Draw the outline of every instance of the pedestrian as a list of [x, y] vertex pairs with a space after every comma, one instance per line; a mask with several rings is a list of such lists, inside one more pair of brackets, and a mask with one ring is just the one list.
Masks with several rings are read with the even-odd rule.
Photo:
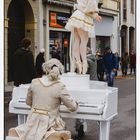
[[87, 57], [87, 61], [88, 65], [87, 74], [91, 75], [90, 76], [90, 80], [97, 80], [97, 63], [96, 58], [94, 54], [92, 54], [92, 51], [88, 51]]
[[43, 73], [44, 74], [43, 70], [42, 65], [45, 61], [44, 55], [45, 51], [44, 48], [41, 48], [40, 52], [39, 53], [36, 58], [35, 68], [36, 70], [36, 76], [38, 77], [42, 77]]
[[133, 49], [130, 55], [130, 73], [131, 75], [133, 70], [134, 74], [136, 74], [136, 53], [134, 53]]
[[116, 63], [117, 63], [116, 66], [117, 70], [115, 74], [116, 77], [118, 74], [119, 67], [120, 61], [120, 57], [118, 53], [118, 52], [115, 53]]
[[104, 70], [103, 57], [101, 53], [99, 51], [96, 56], [97, 56], [97, 76], [99, 81], [104, 81], [104, 73], [105, 71]]
[[60, 44], [58, 40], [55, 40], [54, 46], [52, 46], [52, 58], [55, 58], [61, 61], [61, 49]]
[[86, 74], [87, 70], [87, 60], [86, 53], [87, 45], [89, 37], [95, 37], [95, 27], [93, 23], [93, 19], [97, 20], [95, 21], [99, 21], [101, 20], [101, 16], [98, 15], [99, 10], [98, 9], [98, 5], [96, 1], [97, 0], [77, 0], [77, 4], [74, 5], [74, 8], [75, 10], [71, 17], [69, 19], [65, 27], [69, 32], [70, 30], [74, 39], [72, 46], [73, 46], [72, 50], [72, 54], [73, 62], [76, 62], [76, 68], [78, 69], [78, 73], [81, 74]]
[[60, 115], [59, 109], [61, 104], [65, 105], [68, 109], [70, 111], [76, 111], [76, 110], [78, 106], [77, 102], [72, 99], [69, 94], [68, 91], [63, 83], [59, 80], [59, 76], [63, 73], [64, 69], [63, 65], [61, 64], [59, 60], [55, 59], [51, 59], [43, 64], [43, 69], [45, 72], [47, 74], [40, 78], [33, 79], [29, 89], [28, 92], [26, 101], [27, 105], [31, 106], [31, 111], [29, 115], [25, 124], [20, 125], [15, 128], [11, 128], [9, 131], [9, 136], [15, 136], [20, 138], [20, 140], [71, 140], [71, 136], [70, 131], [66, 131], [65, 128], [65, 124]]
[[109, 86], [113, 87], [115, 74], [116, 70], [116, 60], [115, 56], [112, 52], [110, 48], [111, 47], [107, 47], [106, 46], [105, 51], [103, 58], [104, 69], [106, 74], [106, 80], [108, 84], [108, 86]]
[[130, 58], [129, 60], [128, 52], [125, 52], [122, 57], [121, 60], [121, 66], [122, 72], [122, 76], [126, 76], [127, 74], [129, 62]]
[[21, 48], [17, 49], [15, 53], [14, 52], [13, 61], [13, 66], [14, 80], [14, 84], [15, 86], [19, 86], [21, 84], [31, 83], [32, 79], [35, 78], [35, 71], [34, 60], [32, 52], [30, 50], [31, 44], [31, 40], [28, 38], [24, 38], [23, 40], [22, 38], [21, 44]]

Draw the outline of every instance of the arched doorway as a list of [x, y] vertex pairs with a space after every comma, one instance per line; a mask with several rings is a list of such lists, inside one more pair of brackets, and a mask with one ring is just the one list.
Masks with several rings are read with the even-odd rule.
[[132, 50], [135, 50], [135, 45], [134, 32], [134, 27], [130, 27], [129, 30], [129, 52], [131, 53]]
[[122, 56], [126, 51], [128, 51], [127, 38], [127, 26], [123, 25], [122, 24], [121, 31], [121, 52]]
[[[9, 6], [8, 11], [8, 12], [7, 16], [9, 20], [8, 23], [8, 82], [13, 81], [13, 55], [16, 50], [20, 47], [20, 42], [23, 38], [28, 36], [28, 34], [26, 32], [26, 24], [27, 24], [32, 21], [33, 23], [34, 19], [32, 8], [28, 0], [12, 0]], [[34, 34], [32, 34], [32, 38], [34, 38]]]

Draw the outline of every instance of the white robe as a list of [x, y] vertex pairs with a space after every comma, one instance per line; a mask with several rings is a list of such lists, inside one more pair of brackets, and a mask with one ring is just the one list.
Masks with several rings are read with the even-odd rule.
[[[75, 111], [76, 110], [78, 106], [76, 102], [70, 97], [67, 90], [65, 86], [62, 82], [58, 81], [51, 81], [46, 77], [48, 76], [44, 76], [44, 77], [32, 80], [32, 82], [27, 95], [27, 101], [26, 99], [27, 104], [31, 106], [31, 112], [28, 116], [26, 124], [21, 125], [15, 128], [15, 129], [19, 136], [20, 140], [47, 140], [47, 138], [51, 135], [56, 132], [61, 134], [61, 132], [65, 132], [69, 135], [69, 139], [63, 139], [66, 140], [70, 140], [71, 136], [69, 131], [65, 131], [65, 124], [60, 115], [59, 110], [61, 102], [71, 111]], [[48, 115], [41, 114], [37, 113], [34, 113], [33, 110], [35, 108], [48, 111]]]

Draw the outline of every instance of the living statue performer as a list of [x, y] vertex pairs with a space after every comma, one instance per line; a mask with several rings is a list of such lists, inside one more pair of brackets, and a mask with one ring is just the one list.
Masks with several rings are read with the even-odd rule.
[[96, 21], [100, 21], [101, 20], [101, 16], [98, 15], [99, 10], [98, 9], [98, 5], [96, 1], [97, 0], [77, 0], [77, 4], [73, 5], [75, 10], [71, 17], [69, 19], [65, 27], [67, 30], [71, 31], [73, 40], [71, 39], [74, 44], [71, 43], [72, 49], [73, 50], [70, 50], [72, 56], [70, 56], [71, 61], [71, 71], [73, 71], [75, 70], [73, 65], [76, 64], [76, 69], [77, 69], [79, 74], [86, 74], [87, 70], [87, 65], [86, 50], [89, 37], [92, 38], [96, 37], [95, 36], [95, 27], [93, 21], [94, 18]]
[[34, 79], [32, 80], [31, 85], [28, 91], [26, 102], [30, 107], [31, 105], [31, 111], [29, 115], [28, 114], [27, 122], [24, 124], [20, 125], [15, 128], [11, 128], [9, 131], [9, 135], [11, 136], [18, 137], [22, 140], [71, 140], [71, 134], [70, 132], [65, 130], [65, 125], [64, 121], [60, 118], [59, 110], [61, 102], [71, 111], [75, 111], [77, 109], [78, 105], [70, 96], [65, 86], [62, 82], [59, 81], [59, 75], [62, 74], [64, 69], [62, 63], [61, 65], [60, 61], [54, 58], [48, 61], [43, 64], [43, 68], [46, 73], [43, 77]]

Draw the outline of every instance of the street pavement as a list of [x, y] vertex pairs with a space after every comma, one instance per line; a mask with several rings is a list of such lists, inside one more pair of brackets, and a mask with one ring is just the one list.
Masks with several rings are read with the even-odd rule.
[[[116, 88], [117, 86], [119, 91], [118, 108], [118, 116], [117, 116], [111, 121], [110, 134], [110, 140], [135, 140], [136, 138], [136, 114], [136, 105], [135, 107], [136, 96], [135, 92], [136, 92], [135, 82], [135, 78], [134, 76], [130, 76], [124, 77], [119, 76], [115, 79], [115, 83], [114, 85]], [[73, 119], [64, 119], [66, 123], [67, 129], [71, 131], [73, 140], [98, 140], [99, 134], [99, 127], [97, 122], [95, 121], [87, 121], [88, 126], [88, 130], [85, 136], [81, 138], [78, 138], [74, 128], [75, 120]], [[6, 118], [4, 120], [5, 124], [5, 128], [4, 135], [6, 136], [9, 128], [17, 126], [17, 115], [8, 113], [8, 103], [9, 102], [5, 101], [4, 117]]]

